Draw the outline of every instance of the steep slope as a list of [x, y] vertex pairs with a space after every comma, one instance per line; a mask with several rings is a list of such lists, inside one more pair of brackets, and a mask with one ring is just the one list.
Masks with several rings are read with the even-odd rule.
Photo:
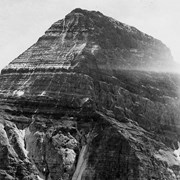
[[[180, 75], [162, 72], [161, 73], [153, 72], [154, 68], [162, 68], [175, 65], [169, 49], [159, 41], [148, 35], [141, 32], [135, 28], [119, 22], [98, 12], [75, 9], [63, 19], [53, 24], [37, 42], [3, 69], [0, 78], [0, 93], [1, 137], [0, 146], [7, 148], [8, 156], [0, 155], [0, 159], [4, 162], [14, 159], [21, 163], [18, 167], [11, 164], [0, 166], [0, 175], [9, 179], [36, 179], [55, 180], [59, 179], [68, 180], [83, 180], [87, 179], [94, 180], [147, 180], [151, 179], [170, 180], [180, 179], [179, 141], [180, 135], [180, 116], [179, 109]], [[17, 173], [24, 167], [23, 173]]]
[[97, 66], [102, 69], [131, 68], [144, 68], [158, 66], [167, 65], [172, 63], [172, 57], [168, 48], [158, 40], [155, 39], [148, 35], [141, 32], [135, 28], [119, 22], [98, 12], [91, 12], [79, 9], [75, 9], [63, 19], [54, 23], [38, 41], [26, 51], [8, 65], [3, 71], [9, 70], [36, 69], [44, 69], [49, 70], [65, 68], [66, 69], [78, 69], [79, 71], [83, 71], [85, 64], [88, 65], [88, 69], [92, 68], [89, 61], [96, 61]]

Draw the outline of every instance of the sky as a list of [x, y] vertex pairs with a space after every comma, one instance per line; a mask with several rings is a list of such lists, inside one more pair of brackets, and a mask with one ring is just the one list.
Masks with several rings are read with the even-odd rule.
[[0, 0], [0, 70], [4, 67], [38, 40], [51, 25], [58, 20], [62, 19], [71, 11], [76, 8], [99, 11], [106, 15], [114, 18], [124, 23], [131, 25], [148, 34], [160, 40], [170, 48], [175, 61], [180, 62], [180, 13], [180, 0]]

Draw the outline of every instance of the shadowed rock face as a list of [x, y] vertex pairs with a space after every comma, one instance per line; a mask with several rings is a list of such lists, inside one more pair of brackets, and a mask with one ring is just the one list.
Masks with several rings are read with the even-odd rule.
[[0, 179], [35, 179], [56, 180], [60, 179], [67, 180], [143, 180], [155, 179], [166, 180], [180, 180], [179, 140], [180, 136], [180, 115], [179, 111], [180, 103], [179, 99], [180, 81], [179, 75], [165, 72], [158, 73], [153, 71], [154, 67], [162, 67], [174, 65], [169, 49], [159, 41], [141, 32], [135, 28], [121, 23], [98, 12], [75, 9], [63, 19], [53, 24], [37, 42], [2, 70], [0, 78], [0, 116], [1, 120], [0, 133], [0, 146], [1, 150], [0, 159], [3, 163], [0, 166]]

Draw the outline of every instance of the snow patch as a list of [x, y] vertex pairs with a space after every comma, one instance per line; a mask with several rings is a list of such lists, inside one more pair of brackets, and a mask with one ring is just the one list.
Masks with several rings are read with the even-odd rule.
[[176, 156], [179, 161], [180, 161], [180, 142], [178, 142], [178, 150], [177, 148], [174, 152], [175, 157]]
[[[77, 54], [79, 55], [83, 50], [85, 48], [86, 44], [86, 41], [85, 43], [79, 44], [74, 44], [74, 45], [65, 56], [65, 59], [67, 59], [67, 57], [71, 56], [71, 55], [76, 53]], [[64, 68], [64, 65], [63, 66]]]
[[67, 24], [64, 18], [63, 25], [62, 38], [61, 37], [62, 46], [64, 44], [65, 40], [65, 38], [67, 34], [70, 24], [72, 24], [73, 20], [73, 19], [68, 21]]
[[24, 95], [24, 91], [20, 90], [15, 90], [14, 92], [13, 90], [13, 95], [17, 95], [19, 97]]
[[74, 174], [72, 178], [72, 180], [81, 180], [82, 175], [86, 167], [87, 163], [87, 159], [85, 159], [85, 157], [87, 150], [87, 145], [84, 145], [81, 150], [80, 153], [77, 166]]
[[66, 32], [62, 34], [61, 42], [62, 44], [63, 45], [65, 41], [66, 33]]
[[85, 103], [89, 101], [89, 98], [87, 96], [85, 99], [84, 97], [81, 101], [81, 106]]
[[84, 49], [86, 45], [86, 43], [84, 43], [79, 46], [77, 46], [77, 50], [80, 52], [78, 53], [82, 52], [83, 48]]
[[46, 91], [44, 91], [38, 96], [44, 96], [46, 93]]
[[17, 135], [19, 136], [18, 141], [20, 146], [24, 153], [25, 157], [27, 157], [28, 152], [25, 148], [25, 142], [24, 144], [25, 136], [25, 131], [27, 130], [23, 129], [25, 130], [19, 130], [15, 128], [16, 129], [14, 129]]
[[91, 49], [91, 52], [94, 56], [95, 54], [95, 52], [99, 50], [99, 46], [97, 45], [93, 45]]

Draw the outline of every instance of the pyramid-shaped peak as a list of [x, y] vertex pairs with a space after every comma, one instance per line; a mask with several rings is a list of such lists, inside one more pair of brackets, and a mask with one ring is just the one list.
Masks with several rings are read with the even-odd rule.
[[65, 18], [54, 23], [37, 42], [13, 61], [5, 68], [3, 72], [10, 69], [16, 70], [25, 69], [30, 70], [45, 68], [47, 71], [49, 68], [58, 69], [63, 69], [61, 68], [72, 69], [77, 68], [81, 71], [84, 67], [88, 68], [92, 66], [92, 58], [93, 60], [99, 68], [107, 69], [122, 68], [143, 68], [160, 65], [162, 64], [172, 62], [172, 57], [168, 48], [160, 41], [146, 34], [131, 26], [129, 26], [105, 15], [97, 11], [90, 11], [78, 8], [76, 8], [66, 15]]

